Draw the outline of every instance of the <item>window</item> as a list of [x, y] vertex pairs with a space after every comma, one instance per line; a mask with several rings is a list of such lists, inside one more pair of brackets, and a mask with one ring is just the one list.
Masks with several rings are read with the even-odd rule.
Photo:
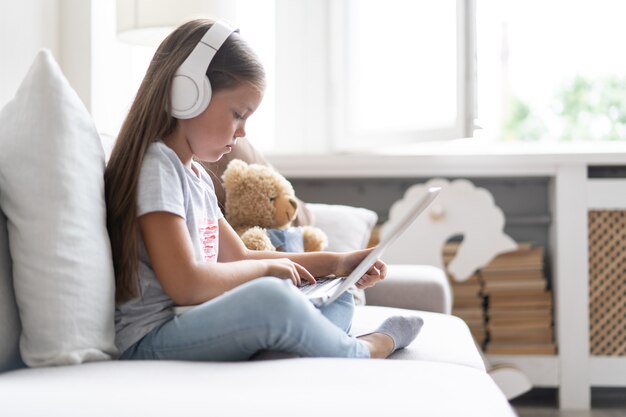
[[373, 0], [276, 0], [277, 14], [277, 97], [277, 151], [318, 152], [369, 149], [415, 141], [465, 137], [470, 97], [466, 88], [467, 66], [467, 16], [471, 16], [464, 0], [433, 2], [409, 0], [388, 0], [384, 2]]
[[531, 0], [525, 1], [505, 0], [498, 2], [478, 1], [476, 5], [477, 51], [477, 104], [478, 123], [484, 129], [476, 133], [486, 137], [507, 140], [554, 141], [594, 140], [626, 140], [626, 54], [622, 53], [626, 29], [622, 22], [626, 11], [626, 4], [610, 0], [548, 1]]
[[[236, 23], [264, 63], [269, 79], [264, 101], [248, 125], [248, 135], [262, 151], [297, 153], [361, 150], [412, 142], [474, 136], [506, 140], [626, 140], [626, 54], [621, 53], [621, 40], [626, 38], [626, 28], [619, 19], [626, 14], [626, 4], [609, 0], [500, 1], [452, 0], [437, 2], [405, 0], [238, 0]], [[121, 44], [115, 37], [114, 1], [94, 1], [93, 115], [100, 129], [115, 136], [155, 49]], [[474, 118], [479, 129], [474, 132]]]
[[463, 31], [464, 3], [455, 1], [429, 2], [406, 0], [386, 0], [383, 7], [378, 0], [348, 0], [335, 9], [342, 21], [333, 31], [343, 49], [336, 74], [340, 100], [336, 130], [337, 145], [345, 148], [372, 147], [381, 143], [390, 144], [423, 140], [458, 138], [464, 136], [464, 35]]

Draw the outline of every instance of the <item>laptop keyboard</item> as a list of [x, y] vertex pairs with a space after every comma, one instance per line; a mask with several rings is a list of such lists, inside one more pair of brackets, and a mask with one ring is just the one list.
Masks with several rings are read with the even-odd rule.
[[316, 278], [316, 283], [312, 284], [307, 281], [303, 281], [299, 287], [298, 287], [303, 293], [308, 294], [330, 285], [335, 284], [335, 278]]

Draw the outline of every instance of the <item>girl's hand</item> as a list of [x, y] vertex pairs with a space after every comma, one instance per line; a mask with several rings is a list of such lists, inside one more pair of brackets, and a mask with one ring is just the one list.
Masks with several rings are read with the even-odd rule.
[[384, 279], [386, 275], [387, 271], [387, 266], [382, 260], [378, 259], [374, 265], [368, 271], [356, 284], [356, 288], [362, 289], [369, 288], [373, 286], [379, 281]]
[[276, 259], [269, 259], [263, 260], [267, 267], [266, 275], [267, 275], [283, 279], [291, 280], [295, 286], [301, 285], [302, 279], [304, 279], [313, 285], [316, 281], [315, 278], [302, 266], [299, 264], [294, 262], [287, 258], [280, 258]]
[[[340, 255], [335, 274], [338, 276], [347, 276], [374, 248], [370, 248], [364, 250], [342, 253]], [[356, 287], [362, 289], [372, 287], [379, 281], [385, 278], [387, 271], [387, 266], [383, 261], [379, 259], [356, 284]]]

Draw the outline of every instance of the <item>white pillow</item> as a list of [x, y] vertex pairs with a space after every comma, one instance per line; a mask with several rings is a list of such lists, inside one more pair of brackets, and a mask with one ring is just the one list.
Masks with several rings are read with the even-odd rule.
[[0, 113], [0, 207], [8, 219], [9, 246], [13, 263], [13, 281], [22, 327], [20, 349], [24, 362], [30, 366], [61, 365], [108, 359], [116, 352], [114, 342], [114, 280], [110, 244], [107, 233], [103, 174], [105, 165], [102, 146], [90, 116], [75, 92], [70, 86], [49, 51], [42, 51], [38, 55], [13, 99]]
[[372, 231], [377, 222], [378, 216], [374, 211], [367, 209], [343, 205], [321, 204], [308, 203], [307, 205], [313, 216], [313, 225], [323, 230], [328, 236], [329, 245], [327, 250], [341, 252], [358, 250], [366, 248]]

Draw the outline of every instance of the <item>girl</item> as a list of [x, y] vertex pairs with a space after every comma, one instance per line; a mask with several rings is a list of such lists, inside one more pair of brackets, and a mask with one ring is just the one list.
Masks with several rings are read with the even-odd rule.
[[[249, 251], [223, 217], [218, 207], [211, 179], [193, 159], [216, 162], [236, 145], [237, 138], [245, 136], [245, 123], [261, 102], [264, 88], [264, 71], [257, 58], [238, 34], [221, 21], [195, 20], [182, 25], [163, 41], [154, 56], [118, 137], [105, 173], [108, 224], [116, 274], [116, 343], [124, 359], [244, 360], [261, 350], [281, 351], [304, 356], [364, 357], [382, 358], [412, 342], [422, 324], [420, 317], [391, 317], [372, 333], [356, 338], [348, 336], [353, 310], [352, 296], [347, 293], [334, 303], [322, 309], [315, 308], [296, 287], [304, 280], [314, 282], [314, 276], [346, 275], [368, 254], [368, 250], [346, 253], [282, 253]], [[184, 75], [199, 60], [196, 52], [207, 45], [211, 57], [200, 63], [201, 81], [207, 84], [210, 100], [198, 109], [188, 112], [184, 102], [198, 94], [196, 87], [187, 83], [193, 75]], [[369, 287], [385, 277], [386, 265], [379, 260], [358, 283], [359, 288]], [[177, 305], [198, 305], [181, 315], [175, 316], [172, 308]]]

